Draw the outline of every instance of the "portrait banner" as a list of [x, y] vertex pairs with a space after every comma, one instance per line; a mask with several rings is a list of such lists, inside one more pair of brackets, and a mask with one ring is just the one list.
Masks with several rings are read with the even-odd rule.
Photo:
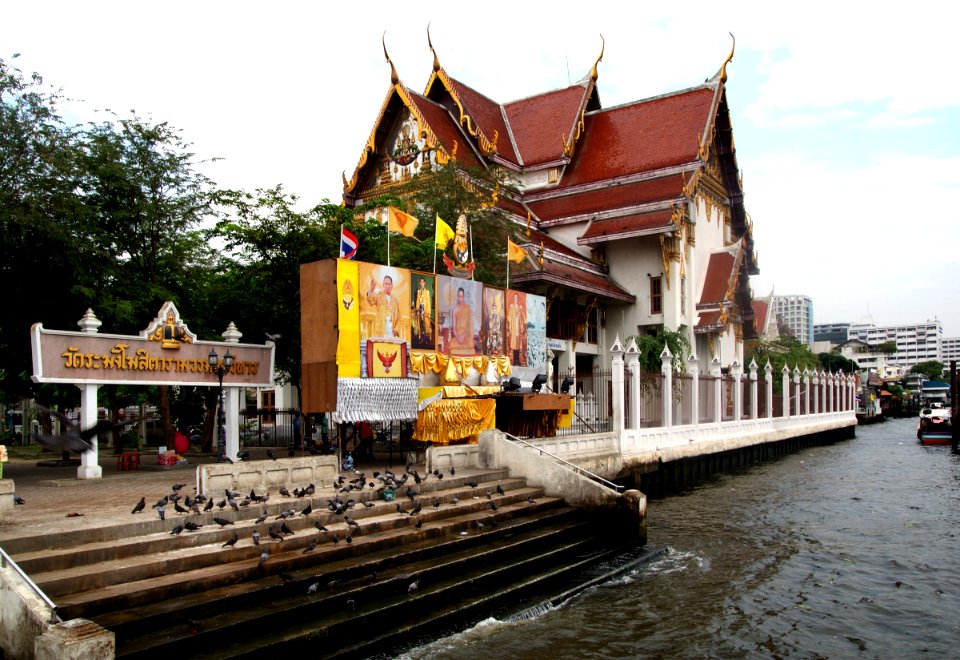
[[508, 289], [506, 296], [507, 304], [505, 315], [505, 329], [506, 355], [513, 366], [527, 366], [527, 356], [526, 345], [527, 337], [526, 326], [527, 322], [526, 293]]
[[360, 306], [360, 339], [362, 343], [369, 339], [390, 338], [404, 340], [409, 346], [410, 338], [410, 272], [406, 269], [359, 262]]
[[433, 351], [436, 347], [435, 320], [436, 283], [434, 275], [411, 271], [412, 284], [410, 305], [411, 311], [411, 348], [416, 349]]
[[437, 279], [438, 300], [437, 337], [438, 350], [448, 355], [460, 357], [470, 357], [482, 354], [481, 328], [482, 324], [482, 299], [483, 287], [480, 282], [454, 278], [449, 276], [439, 275]]
[[526, 331], [527, 367], [541, 369], [545, 367], [546, 361], [546, 299], [542, 296], [527, 294], [526, 299]]
[[483, 339], [484, 355], [493, 357], [504, 355], [504, 290], [491, 287], [483, 287]]

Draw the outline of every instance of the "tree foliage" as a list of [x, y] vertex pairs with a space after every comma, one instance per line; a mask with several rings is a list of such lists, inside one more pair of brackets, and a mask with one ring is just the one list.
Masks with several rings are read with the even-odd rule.
[[820, 368], [828, 372], [836, 373], [841, 371], [848, 374], [854, 373], [860, 370], [858, 363], [835, 353], [823, 352], [818, 354]]
[[942, 362], [935, 360], [930, 360], [928, 361], [920, 362], [911, 368], [909, 373], [923, 374], [928, 380], [941, 380], [944, 376], [944, 365]]

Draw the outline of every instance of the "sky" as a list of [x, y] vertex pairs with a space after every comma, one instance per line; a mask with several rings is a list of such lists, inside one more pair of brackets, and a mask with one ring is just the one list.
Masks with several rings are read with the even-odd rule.
[[325, 199], [340, 202], [343, 172], [351, 176], [391, 83], [381, 38], [405, 86], [422, 93], [432, 68], [426, 27], [447, 73], [501, 103], [568, 85], [587, 75], [605, 43], [598, 82], [601, 104], [608, 107], [695, 86], [716, 73], [737, 40], [726, 89], [748, 212], [753, 221], [760, 273], [750, 279], [755, 296], [804, 294], [813, 298], [815, 323], [858, 322], [869, 316], [878, 325], [912, 324], [938, 318], [947, 337], [960, 336], [960, 87], [957, 83], [956, 26], [960, 24], [960, 3], [914, 2], [602, 2], [379, 2], [347, 3], [148, 0], [65, 2], [32, 1], [7, 5], [0, 27], [0, 57], [27, 73], [36, 72], [71, 100], [63, 114], [77, 123], [130, 114], [177, 127], [196, 155], [199, 168], [222, 187], [252, 190], [280, 185], [306, 208]]

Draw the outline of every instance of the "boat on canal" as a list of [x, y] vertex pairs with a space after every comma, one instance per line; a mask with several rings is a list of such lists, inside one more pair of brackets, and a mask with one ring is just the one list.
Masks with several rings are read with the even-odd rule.
[[917, 431], [917, 437], [922, 445], [952, 445], [953, 436], [952, 421], [949, 409], [940, 407], [921, 408]]

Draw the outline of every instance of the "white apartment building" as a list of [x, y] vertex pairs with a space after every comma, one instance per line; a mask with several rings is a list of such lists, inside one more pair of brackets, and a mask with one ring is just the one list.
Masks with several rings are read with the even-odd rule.
[[945, 366], [949, 368], [950, 361], [955, 361], [960, 362], [960, 337], [942, 338], [942, 360]]
[[775, 295], [772, 300], [775, 313], [779, 321], [789, 326], [796, 339], [805, 344], [809, 344], [814, 340], [813, 317], [813, 299], [805, 295]]
[[870, 324], [851, 324], [849, 331], [849, 339], [858, 339], [872, 345], [881, 344], [888, 341], [896, 341], [897, 351], [889, 357], [888, 362], [907, 370], [919, 363], [932, 360], [943, 361], [942, 340], [943, 331], [939, 320], [935, 319], [922, 324], [890, 326], [877, 326]]

